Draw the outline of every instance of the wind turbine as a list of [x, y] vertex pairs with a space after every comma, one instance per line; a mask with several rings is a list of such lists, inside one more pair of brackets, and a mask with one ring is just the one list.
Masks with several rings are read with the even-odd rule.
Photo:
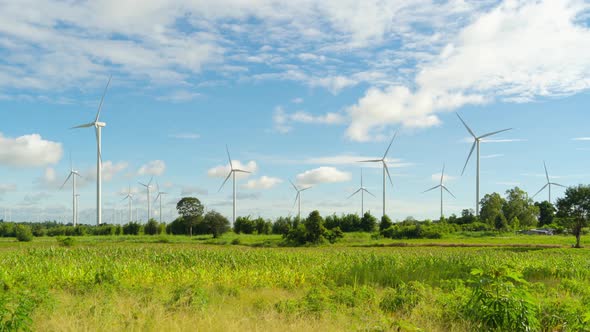
[[444, 184], [443, 185], [444, 175], [445, 166], [443, 163], [443, 168], [442, 168], [440, 181], [439, 185], [433, 187], [423, 192], [424, 193], [431, 191], [435, 189], [440, 188], [440, 212], [441, 220], [443, 217], [443, 190], [447, 191], [453, 198], [456, 198]]
[[365, 192], [371, 195], [371, 196], [375, 197], [375, 195], [374, 195], [366, 189], [363, 185], [363, 181], [362, 168], [361, 169], [361, 185], [359, 189], [357, 190], [346, 199], [349, 199], [355, 195], [360, 192], [361, 194], [361, 218], [364, 214], [364, 194]]
[[75, 226], [77, 226], [79, 221], [79, 202], [80, 194], [76, 194], [75, 197], [76, 214], [75, 217], [76, 222]]
[[132, 194], [130, 186], [129, 186], [127, 194], [122, 200], [124, 201], [126, 198], [128, 201], [128, 215], [129, 213], [128, 219], [130, 223], [133, 219], [132, 213], [132, 210], [133, 194]]
[[491, 132], [477, 137], [474, 133], [460, 116], [457, 112], [456, 114], [457, 116], [463, 124], [472, 137], [473, 137], [474, 141], [469, 154], [466, 161], [463, 169], [461, 175], [463, 175], [472, 154], [475, 148], [477, 147], [477, 155], [476, 178], [476, 216], [480, 215], [479, 214], [479, 195], [480, 189], [479, 191], [480, 185], [479, 186], [480, 178], [480, 143], [483, 138], [495, 135], [499, 133], [507, 131], [513, 129], [511, 128]]
[[94, 127], [95, 129], [97, 144], [97, 208], [97, 225], [102, 225], [102, 166], [101, 143], [101, 129], [106, 126], [106, 122], [100, 122], [99, 119], [105, 95], [110, 84], [112, 76], [110, 76], [107, 84], [104, 91], [100, 102], [96, 116], [93, 122], [73, 127], [70, 129], [83, 128]]
[[139, 182], [139, 184], [145, 187], [146, 187], [147, 193], [147, 221], [151, 220], [150, 219], [151, 209], [151, 203], [150, 196], [152, 187], [151, 183], [153, 179], [153, 176], [148, 183], [149, 184], [146, 184]]
[[382, 158], [381, 159], [363, 160], [359, 162], [371, 162], [382, 163], [383, 169], [383, 216], [386, 215], [386, 174], [393, 188], [393, 183], [390, 175], [386, 161], [386, 158], [392, 144], [397, 134], [397, 131], [396, 131], [389, 145]]
[[233, 185], [233, 213], [232, 226], [235, 222], [236, 218], [236, 173], [252, 173], [248, 171], [235, 168], [234, 169], [232, 161], [227, 144], [226, 146], [226, 150], [228, 157], [228, 158], [230, 165], [230, 170], [227, 176], [222, 184], [219, 189], [218, 192], [220, 192], [223, 187], [230, 177], [232, 177]]
[[80, 176], [79, 172], [73, 169], [72, 161], [70, 155], [70, 172], [68, 176], [60, 188], [60, 190], [62, 189], [69, 180], [71, 177], [72, 179], [72, 214], [72, 222], [73, 226], [76, 226], [78, 222], [77, 215], [77, 211], [78, 207], [77, 202], [76, 181], [76, 177], [80, 177]]
[[157, 194], [157, 195], [154, 202], [159, 200], [159, 211], [160, 223], [162, 223], [162, 196], [168, 194], [165, 192], [161, 192], [160, 189], [158, 182], [156, 180]]
[[289, 181], [297, 193], [294, 204], [298, 202], [298, 220], [301, 220], [301, 192], [302, 192], [311, 188], [312, 187], [298, 188], [290, 179]]
[[555, 185], [560, 187], [564, 187], [565, 188], [566, 186], [556, 183], [550, 181], [550, 180], [545, 162], [546, 161], [543, 162], [544, 166], [547, 183], [536, 193], [531, 197], [533, 198], [542, 191], [546, 188], [548, 187], [548, 200], [550, 204], [551, 202], [551, 185]]

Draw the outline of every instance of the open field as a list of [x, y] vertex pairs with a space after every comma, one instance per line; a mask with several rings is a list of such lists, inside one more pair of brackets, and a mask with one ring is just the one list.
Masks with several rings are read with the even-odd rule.
[[[363, 331], [461, 331], [480, 330], [489, 325], [488, 309], [478, 311], [477, 290], [493, 290], [502, 293], [504, 306], [513, 312], [521, 310], [534, 330], [590, 330], [590, 250], [566, 248], [572, 243], [572, 237], [512, 236], [485, 237], [455, 236], [449, 239], [404, 241], [415, 245], [494, 244], [560, 245], [564, 248], [465, 247], [363, 247], [359, 245], [390, 245], [401, 241], [371, 239], [368, 234], [349, 234], [336, 246], [288, 248], [264, 248], [279, 242], [280, 237], [227, 234], [214, 242], [226, 241], [227, 245], [204, 244], [212, 241], [210, 237], [78, 237], [71, 247], [62, 246], [53, 238], [38, 238], [28, 243], [19, 243], [11, 239], [0, 239], [0, 310], [5, 328], [10, 321], [25, 328], [48, 331], [112, 330], [269, 331], [333, 331], [340, 330]], [[494, 300], [494, 293], [485, 291], [484, 299]], [[240, 245], [228, 244], [240, 237]]]

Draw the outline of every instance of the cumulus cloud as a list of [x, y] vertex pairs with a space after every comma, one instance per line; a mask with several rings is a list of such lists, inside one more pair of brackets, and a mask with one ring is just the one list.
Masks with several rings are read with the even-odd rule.
[[278, 132], [283, 133], [291, 132], [293, 123], [316, 124], [322, 124], [326, 125], [341, 124], [345, 122], [345, 118], [342, 114], [330, 112], [322, 115], [313, 115], [307, 112], [302, 111], [298, 111], [291, 113], [286, 112], [281, 106], [277, 106], [274, 111], [273, 116], [274, 129]]
[[183, 133], [173, 134], [169, 135], [169, 137], [179, 139], [187, 139], [192, 140], [201, 138], [200, 137], [200, 135], [196, 133], [191, 133], [185, 132], [187, 133]]
[[[208, 176], [211, 177], [226, 178], [231, 169], [230, 164], [226, 165], [220, 165], [212, 168], [208, 170]], [[253, 173], [257, 172], [258, 167], [256, 161], [250, 161], [245, 164], [238, 160], [232, 160], [233, 165], [234, 169], [239, 169]], [[236, 178], [241, 179], [249, 176], [249, 174], [247, 173], [238, 172], [236, 175]]]
[[17, 189], [17, 188], [16, 184], [0, 184], [0, 196], [1, 196], [7, 193], [16, 191]]
[[305, 186], [310, 185], [314, 185], [324, 183], [333, 183], [351, 181], [351, 173], [341, 171], [334, 167], [320, 167], [315, 169], [309, 170], [297, 175], [296, 178], [297, 184]]
[[156, 97], [157, 100], [162, 101], [177, 103], [189, 102], [201, 96], [201, 95], [202, 94], [184, 90], [179, 90], [171, 93], [167, 95]]
[[38, 134], [25, 135], [15, 138], [6, 137], [0, 132], [0, 164], [17, 167], [40, 167], [55, 164], [61, 159], [63, 152], [61, 143], [45, 140]]
[[164, 161], [160, 160], [153, 160], [144, 165], [141, 166], [138, 171], [137, 174], [141, 176], [148, 175], [155, 176], [159, 176], [163, 174], [166, 168], [166, 165]]
[[269, 189], [283, 182], [281, 179], [273, 177], [263, 176], [261, 178], [249, 180], [245, 185], [244, 183], [243, 188], [250, 189]]
[[571, 140], [578, 141], [590, 141], [590, 137], [576, 137], [578, 138], [574, 138]]
[[181, 195], [184, 196], [199, 194], [200, 195], [207, 195], [209, 191], [198, 186], [187, 185], [181, 187]]

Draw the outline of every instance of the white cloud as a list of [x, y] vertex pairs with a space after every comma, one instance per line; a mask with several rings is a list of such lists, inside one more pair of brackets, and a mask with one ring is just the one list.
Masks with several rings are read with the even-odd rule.
[[181, 187], [181, 196], [196, 195], [194, 194], [202, 195], [206, 195], [208, 194], [208, 190], [202, 188], [197, 186], [187, 185]]
[[142, 165], [139, 169], [137, 173], [138, 175], [142, 176], [146, 175], [159, 176], [163, 174], [166, 168], [166, 165], [164, 161], [160, 160], [153, 160], [144, 165]]
[[[35, 180], [35, 182], [38, 186], [42, 188], [53, 189], [58, 188], [61, 184], [56, 172], [54, 168], [52, 167], [47, 167], [44, 171], [42, 175]], [[64, 181], [68, 175], [69, 174], [64, 174], [64, 178], [60, 180]]]
[[351, 173], [341, 171], [336, 168], [332, 167], [320, 167], [315, 169], [309, 170], [297, 175], [296, 178], [297, 183], [305, 186], [310, 185], [314, 185], [322, 183], [328, 183], [345, 182], [351, 180]]
[[[456, 180], [457, 178], [456, 176], [452, 176], [447, 174], [445, 174], [443, 178], [443, 183], [444, 183]], [[436, 182], [439, 183], [441, 178], [441, 173], [439, 172], [440, 173], [435, 173], [431, 175], [431, 179]]]
[[304, 102], [304, 99], [300, 97], [298, 97], [291, 100], [291, 102], [295, 104], [300, 104]]
[[331, 125], [344, 123], [345, 118], [342, 114], [330, 112], [322, 115], [315, 115], [302, 111], [298, 111], [291, 113], [287, 113], [281, 106], [277, 106], [274, 111], [273, 115], [274, 129], [281, 133], [287, 133], [291, 131], [293, 123], [318, 124]]
[[264, 176], [262, 176], [261, 178], [255, 179], [250, 180], [245, 184], [241, 187], [248, 189], [269, 189], [283, 182], [281, 179], [272, 177]]
[[169, 137], [179, 139], [187, 139], [191, 140], [198, 139], [201, 137], [199, 134], [195, 133], [190, 133], [186, 132], [188, 133], [183, 133], [173, 134], [169, 135]]
[[174, 92], [167, 95], [156, 97], [157, 100], [162, 101], [177, 103], [179, 103], [188, 102], [197, 98], [201, 96], [201, 94], [184, 90], [177, 90], [179, 91], [174, 91]]
[[15, 138], [4, 137], [0, 132], [0, 164], [17, 167], [39, 167], [57, 163], [61, 159], [63, 152], [61, 143], [45, 140], [38, 134], [25, 135]]
[[117, 174], [123, 171], [128, 168], [128, 163], [123, 161], [115, 163], [111, 161], [105, 161], [102, 165], [102, 176], [103, 180], [107, 181], [111, 181]]
[[[220, 165], [212, 168], [208, 170], [208, 176], [211, 177], [226, 178], [231, 169], [230, 164], [226, 165]], [[245, 164], [238, 160], [232, 160], [232, 162], [234, 169], [239, 169], [253, 173], [257, 172], [258, 167], [255, 161], [250, 161]], [[247, 173], [238, 172], [235, 177], [239, 179], [249, 177], [249, 174]]]
[[578, 141], [590, 141], [590, 137], [576, 137], [578, 138], [574, 138], [571, 140]]
[[[376, 165], [376, 167], [381, 168], [381, 164], [373, 163], [361, 163], [358, 161], [364, 160], [368, 160], [379, 159], [374, 156], [372, 157], [360, 156], [348, 154], [343, 154], [341, 155], [336, 155], [319, 157], [315, 157], [304, 159], [302, 163], [311, 164], [317, 164], [340, 165], [355, 165], [370, 168]], [[388, 167], [392, 168], [396, 168], [407, 167], [414, 165], [413, 163], [405, 162], [401, 159], [391, 158], [385, 158]]]
[[388, 126], [398, 124], [407, 127], [428, 127], [438, 125], [440, 121], [436, 113], [453, 110], [468, 104], [476, 105], [490, 102], [498, 99], [512, 102], [533, 100], [538, 97], [569, 95], [587, 89], [590, 85], [590, 59], [578, 55], [590, 53], [590, 29], [583, 25], [579, 18], [589, 6], [581, 1], [546, 1], [505, 1], [497, 7], [478, 16], [469, 24], [434, 57], [419, 65], [411, 88], [401, 85], [390, 86], [382, 89], [373, 87], [355, 104], [347, 108], [352, 120], [347, 133], [352, 140], [363, 141], [371, 140]]
[[16, 191], [17, 189], [17, 188], [16, 184], [0, 184], [0, 196], [1, 196], [7, 193]]
[[492, 159], [502, 157], [505, 155], [503, 154], [492, 154], [488, 155], [483, 155], [479, 158], [484, 159]]

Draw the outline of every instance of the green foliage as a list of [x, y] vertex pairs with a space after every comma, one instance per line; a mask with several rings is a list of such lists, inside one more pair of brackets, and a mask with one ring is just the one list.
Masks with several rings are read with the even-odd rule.
[[155, 219], [151, 218], [150, 219], [146, 224], [144, 227], [144, 234], [149, 235], [155, 235], [159, 234], [160, 229], [159, 224]]
[[538, 226], [543, 226], [547, 225], [552, 224], [556, 214], [557, 210], [552, 203], [551, 203], [547, 201], [542, 201], [544, 202], [536, 202], [535, 205], [539, 210]]
[[571, 229], [572, 234], [576, 237], [576, 242], [575, 247], [580, 249], [580, 239], [583, 228], [587, 226], [590, 218], [590, 185], [580, 185], [576, 187], [568, 187], [563, 198], [558, 199], [557, 202], [558, 215], [563, 224]]
[[506, 203], [506, 200], [497, 193], [493, 193], [491, 194], [486, 194], [480, 202], [480, 214], [479, 216], [482, 222], [492, 226], [495, 226], [496, 219], [499, 215], [503, 215], [503, 207]]
[[401, 310], [407, 312], [411, 310], [423, 300], [425, 296], [426, 290], [424, 285], [417, 281], [412, 281], [407, 284], [403, 283], [396, 287], [386, 290], [379, 304], [380, 309], [386, 312], [395, 312]]
[[251, 219], [250, 216], [242, 217], [244, 216], [240, 216], [236, 218], [234, 225], [234, 229], [233, 229], [236, 234], [244, 233], [245, 234], [252, 234], [254, 231], [256, 227], [255, 220]]
[[363, 231], [368, 232], [372, 232], [376, 229], [377, 225], [377, 219], [369, 212], [365, 212], [361, 220], [360, 227], [362, 232]]
[[39, 306], [43, 299], [43, 294], [34, 294], [28, 291], [9, 292], [5, 291], [0, 291], [0, 331], [32, 331], [32, 321], [31, 316], [35, 308]]
[[465, 307], [464, 311], [467, 317], [476, 323], [480, 329], [510, 331], [535, 331], [539, 329], [539, 322], [537, 316], [537, 307], [527, 289], [529, 283], [522, 278], [521, 274], [504, 266], [499, 266], [487, 270], [477, 269], [472, 270], [470, 282], [472, 289], [471, 297]]
[[293, 223], [293, 222], [290, 217], [284, 218], [286, 217], [280, 217], [273, 223], [272, 228], [272, 234], [286, 235], [292, 227]]
[[30, 226], [28, 225], [20, 224], [15, 226], [15, 235], [18, 241], [21, 242], [28, 242], [32, 241], [33, 237], [32, 231]]
[[75, 243], [75, 239], [71, 237], [67, 237], [63, 238], [61, 237], [57, 237], [56, 239], [58, 243], [62, 246], [66, 247], [70, 247], [74, 245]]
[[335, 228], [328, 230], [325, 231], [324, 235], [325, 239], [329, 241], [332, 245], [338, 241], [344, 237], [344, 233], [341, 231], [339, 227], [335, 227]]
[[212, 233], [214, 238], [217, 238], [230, 230], [230, 225], [229, 220], [219, 213], [211, 209], [204, 217], [203, 222], [206, 226], [210, 235]]
[[[535, 206], [532, 199], [528, 198], [528, 194], [520, 188], [516, 187], [506, 191], [506, 201], [502, 208], [502, 210], [506, 220], [510, 221], [509, 228], [515, 229], [522, 227], [526, 228], [536, 226], [539, 213], [539, 208]], [[513, 224], [512, 221], [519, 221], [518, 225]]]
[[[183, 217], [183, 222], [186, 223], [188, 234], [191, 235], [193, 234], [193, 228], [203, 221], [202, 220], [204, 211], [204, 207], [198, 198], [192, 197], [184, 197], [178, 202], [176, 207], [179, 215]], [[201, 234], [203, 233], [198, 231], [194, 234]]]
[[142, 228], [142, 226], [140, 223], [136, 222], [129, 222], [122, 227], [123, 234], [126, 235], [139, 235]]
[[313, 210], [309, 215], [304, 221], [304, 226], [305, 226], [307, 242], [310, 242], [316, 244], [320, 243], [326, 230], [323, 224], [324, 221], [320, 214], [318, 210]]
[[393, 224], [391, 220], [387, 215], [383, 215], [380, 222], [379, 227], [379, 231], [382, 232], [387, 229], [390, 228]]

